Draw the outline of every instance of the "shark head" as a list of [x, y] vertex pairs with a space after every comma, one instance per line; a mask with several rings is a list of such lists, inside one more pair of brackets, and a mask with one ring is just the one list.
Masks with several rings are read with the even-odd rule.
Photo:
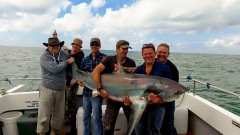
[[147, 86], [146, 91], [147, 92], [152, 92], [160, 96], [165, 102], [169, 102], [173, 101], [188, 90], [187, 88], [180, 84], [175, 81], [171, 80], [167, 78], [162, 78], [161, 76], [159, 80], [159, 77], [153, 77], [155, 78], [151, 78], [150, 82], [146, 83], [150, 86]]

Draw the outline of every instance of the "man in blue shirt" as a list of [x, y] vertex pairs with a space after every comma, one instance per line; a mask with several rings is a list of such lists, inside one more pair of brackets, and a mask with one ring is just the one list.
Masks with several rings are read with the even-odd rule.
[[[92, 94], [92, 90], [86, 87], [84, 87], [83, 92], [83, 115], [84, 131], [84, 135], [88, 135], [92, 134], [91, 131], [91, 115], [93, 112], [93, 121], [94, 131], [94, 135], [102, 135], [103, 133], [102, 113], [101, 105], [102, 105], [103, 98], [100, 96], [93, 97]], [[83, 58], [80, 69], [88, 72], [92, 72], [93, 70], [101, 61], [106, 55], [100, 52], [99, 50], [101, 47], [101, 43], [99, 38], [92, 38], [90, 42], [90, 45], [91, 51], [90, 55], [84, 58]]]
[[[149, 92], [147, 96], [147, 100], [153, 104], [148, 104], [139, 122], [136, 126], [135, 131], [136, 135], [150, 135], [152, 134], [157, 135], [161, 135], [160, 131], [164, 115], [165, 109], [165, 104], [160, 97], [149, 89]], [[153, 44], [149, 43], [150, 44], [144, 44], [142, 48], [142, 56], [144, 60], [144, 63], [136, 68], [135, 73], [140, 74], [152, 75], [156, 76], [170, 78], [171, 80], [171, 72], [168, 66], [164, 64], [161, 64], [155, 61], [156, 51], [155, 53], [155, 48]]]

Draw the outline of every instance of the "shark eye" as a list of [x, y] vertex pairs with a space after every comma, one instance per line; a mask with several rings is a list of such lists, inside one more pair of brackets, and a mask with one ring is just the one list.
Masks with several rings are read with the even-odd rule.
[[181, 93], [180, 91], [177, 91], [173, 94], [178, 95], [182, 94]]

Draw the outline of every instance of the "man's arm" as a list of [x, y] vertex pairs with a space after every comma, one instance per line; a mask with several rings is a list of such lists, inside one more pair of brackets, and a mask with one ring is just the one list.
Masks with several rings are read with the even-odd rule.
[[108, 96], [108, 94], [106, 90], [102, 88], [101, 79], [101, 73], [105, 68], [105, 66], [101, 63], [97, 65], [92, 72], [92, 78], [95, 84], [97, 89], [99, 92], [100, 96], [104, 97], [102, 98], [107, 98]]
[[68, 59], [63, 61], [59, 63], [54, 62], [53, 60], [48, 58], [47, 56], [44, 56], [40, 58], [40, 65], [50, 72], [54, 74], [56, 74], [60, 72], [66, 68], [68, 64], [70, 64], [74, 62], [74, 58], [72, 57], [68, 58]]
[[97, 65], [92, 72], [92, 78], [96, 86], [96, 88], [101, 88], [102, 87], [101, 82], [101, 73], [105, 68], [105, 66], [101, 63]]

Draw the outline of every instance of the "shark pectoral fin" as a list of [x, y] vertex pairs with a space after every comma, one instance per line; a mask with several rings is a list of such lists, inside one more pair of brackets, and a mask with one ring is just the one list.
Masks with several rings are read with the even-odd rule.
[[72, 78], [76, 78], [77, 74], [77, 68], [78, 70], [76, 63], [74, 61], [71, 65], [72, 71]]
[[128, 126], [127, 135], [131, 135], [133, 131], [134, 130], [136, 125], [140, 119], [147, 105], [147, 102], [145, 98], [141, 98], [139, 99], [134, 99], [131, 106], [133, 112], [132, 113], [130, 117], [129, 125]]

